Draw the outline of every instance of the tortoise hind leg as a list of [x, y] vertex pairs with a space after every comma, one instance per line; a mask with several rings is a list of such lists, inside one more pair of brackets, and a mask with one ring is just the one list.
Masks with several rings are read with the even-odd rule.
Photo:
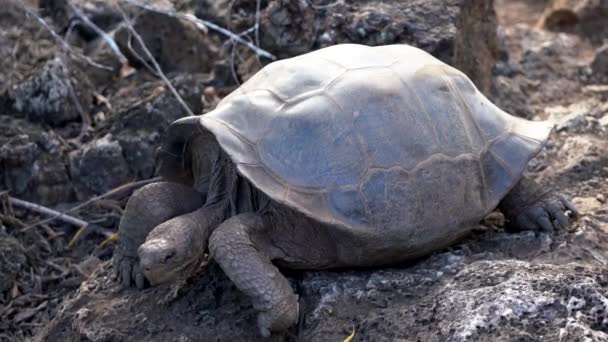
[[234, 216], [223, 223], [214, 231], [209, 242], [209, 249], [211, 255], [237, 287], [251, 298], [255, 309], [259, 310], [258, 323], [261, 334], [266, 337], [270, 336], [272, 331], [283, 331], [297, 322], [299, 313], [297, 296], [293, 291], [288, 281], [272, 263], [270, 258], [265, 252], [265, 244], [259, 241], [260, 234], [265, 230], [265, 223], [259, 215], [251, 213], [246, 213]]
[[556, 228], [567, 228], [571, 223], [570, 217], [567, 214], [568, 210], [574, 220], [580, 215], [574, 206], [566, 196], [552, 189], [548, 189], [541, 187], [538, 183], [528, 178], [523, 177], [515, 187], [503, 198], [498, 207], [504, 214], [507, 222], [506, 226], [509, 231], [532, 230], [539, 230], [551, 232]]
[[124, 286], [130, 286], [134, 281], [138, 288], [142, 288], [144, 284], [144, 277], [139, 265], [137, 254], [138, 247], [145, 242], [146, 238], [152, 229], [164, 222], [176, 216], [195, 210], [203, 205], [205, 199], [203, 195], [184, 185], [167, 182], [158, 182], [147, 185], [138, 190], [129, 198], [124, 214], [119, 223], [118, 244], [114, 252], [113, 263], [115, 275]]

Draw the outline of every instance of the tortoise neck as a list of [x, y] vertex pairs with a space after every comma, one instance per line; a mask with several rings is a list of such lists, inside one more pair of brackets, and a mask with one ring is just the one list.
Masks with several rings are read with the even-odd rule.
[[188, 141], [185, 153], [187, 162], [185, 166], [190, 169], [193, 179], [192, 187], [199, 192], [206, 195], [210, 190], [210, 182], [215, 168], [220, 159], [220, 152], [221, 150], [216, 140], [211, 136], [202, 134]]
[[232, 202], [236, 200], [236, 192], [239, 178], [235, 166], [227, 155], [220, 149], [215, 159], [213, 162], [209, 179], [206, 205], [212, 205], [216, 203], [227, 201]]

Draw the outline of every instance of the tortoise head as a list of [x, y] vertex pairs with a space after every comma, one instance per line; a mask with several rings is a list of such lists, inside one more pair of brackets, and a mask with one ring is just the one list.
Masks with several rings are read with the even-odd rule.
[[176, 217], [161, 224], [152, 230], [145, 242], [138, 249], [138, 254], [142, 270], [149, 282], [153, 285], [172, 281], [192, 274], [193, 270], [199, 266], [202, 260], [205, 247], [204, 239], [201, 233], [201, 229], [195, 224], [196, 220], [192, 219], [189, 213], [185, 215]]

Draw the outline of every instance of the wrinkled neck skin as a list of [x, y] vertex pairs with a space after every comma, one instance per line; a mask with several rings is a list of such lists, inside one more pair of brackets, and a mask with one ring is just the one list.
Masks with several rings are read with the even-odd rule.
[[190, 141], [184, 146], [184, 150], [182, 154], [185, 158], [183, 167], [189, 170], [193, 178], [193, 188], [206, 196], [209, 190], [210, 181], [213, 173], [214, 165], [218, 160], [220, 151], [220, 148], [216, 141], [204, 135], [200, 135]]
[[[263, 206], [259, 204], [267, 204], [268, 200], [261, 192], [256, 189], [245, 179], [238, 174], [236, 166], [215, 140], [197, 138], [192, 142], [190, 150], [192, 172], [194, 176], [194, 188], [207, 196], [204, 208], [212, 209], [214, 218], [208, 229], [210, 235], [217, 226], [229, 218], [240, 213], [257, 211]], [[209, 213], [208, 209], [203, 211]]]

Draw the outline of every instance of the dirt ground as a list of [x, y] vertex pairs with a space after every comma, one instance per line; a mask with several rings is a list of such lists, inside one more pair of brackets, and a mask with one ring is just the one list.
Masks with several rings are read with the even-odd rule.
[[[535, 120], [553, 119], [558, 123], [547, 147], [530, 164], [528, 173], [546, 185], [558, 188], [569, 194], [583, 215], [572, 230], [551, 236], [530, 233], [506, 234], [500, 226], [500, 217], [456, 247], [409, 265], [375, 272], [312, 272], [289, 275], [305, 302], [305, 318], [284, 340], [311, 341], [342, 340], [356, 327], [355, 341], [476, 340], [608, 341], [608, 310], [607, 245], [608, 237], [608, 28], [595, 23], [608, 20], [608, 8], [595, 1], [495, 0], [496, 21], [475, 1], [440, 1], [445, 17], [429, 17], [438, 1], [416, 0], [420, 12], [412, 12], [401, 1], [281, 1], [252, 2], [242, 1], [151, 1], [154, 6], [192, 12], [233, 32], [244, 32], [248, 42], [281, 59], [331, 44], [353, 41], [372, 45], [404, 42], [413, 43], [470, 73], [475, 82], [496, 104], [513, 114]], [[157, 175], [155, 151], [168, 124], [181, 116], [210, 111], [218, 101], [270, 60], [212, 30], [203, 35], [193, 23], [127, 6], [123, 9], [189, 110], [185, 109], [156, 71], [152, 60], [123, 25], [120, 13], [101, 0], [73, 2], [48, 0], [10, 1], [0, 9], [0, 275], [0, 341], [47, 340], [129, 340], [128, 336], [150, 340], [193, 340], [256, 340], [255, 316], [248, 302], [234, 290], [214, 264], [202, 279], [193, 280], [177, 293], [166, 287], [116, 294], [109, 264], [114, 244], [100, 245], [116, 228], [130, 192]], [[67, 214], [90, 224], [79, 239], [69, 244], [80, 227], [63, 219], [32, 225], [49, 216], [13, 200], [20, 199], [62, 212], [83, 202], [87, 204]], [[120, 57], [76, 13], [81, 13], [111, 35], [125, 55]], [[462, 5], [474, 9], [480, 25], [450, 19]], [[470, 41], [490, 41], [476, 50], [453, 48], [471, 46]], [[552, 17], [556, 4], [569, 9], [558, 17]], [[499, 319], [494, 312], [505, 309], [512, 312]], [[166, 299], [158, 310], [158, 299]]]

